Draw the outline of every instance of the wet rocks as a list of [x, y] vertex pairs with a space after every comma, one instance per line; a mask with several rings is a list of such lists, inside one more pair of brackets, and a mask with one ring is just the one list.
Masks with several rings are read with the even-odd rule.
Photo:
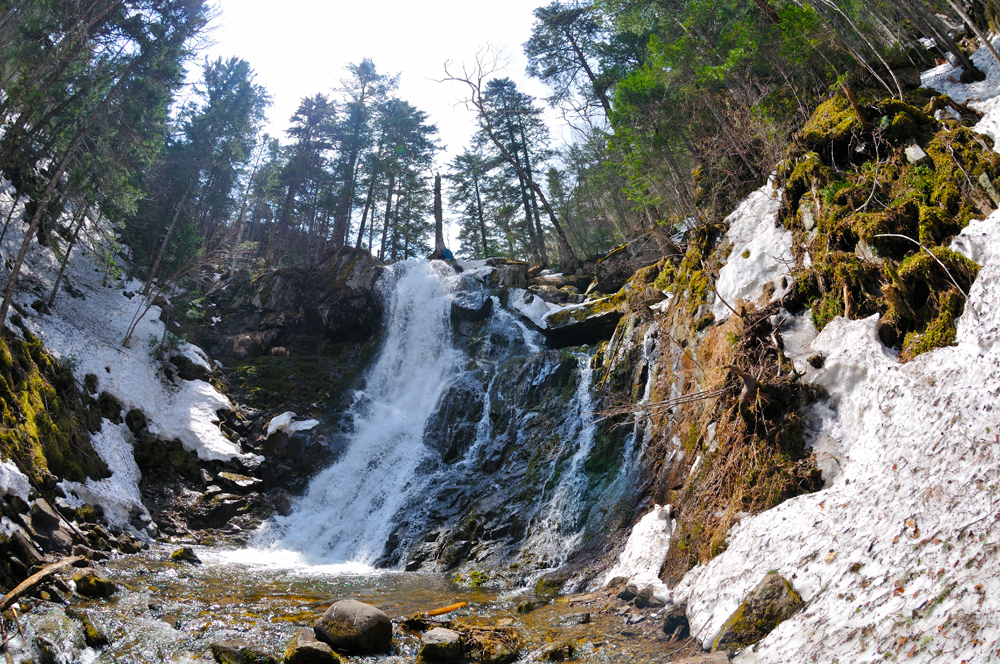
[[587, 612], [583, 612], [581, 613], [577, 613], [569, 614], [561, 620], [560, 625], [565, 626], [576, 626], [589, 624], [591, 620], [591, 614]]
[[484, 291], [471, 291], [458, 294], [451, 302], [451, 317], [453, 321], [479, 322], [489, 317], [493, 309], [493, 300]]
[[769, 573], [748, 596], [723, 626], [712, 647], [712, 652], [734, 652], [760, 641], [780, 623], [790, 617], [803, 603], [801, 598], [788, 581], [776, 573]]
[[329, 645], [318, 640], [314, 630], [310, 628], [299, 630], [291, 640], [285, 650], [283, 660], [283, 664], [340, 664], [341, 660], [333, 651]]
[[338, 651], [362, 655], [386, 653], [391, 650], [392, 640], [392, 624], [390, 618], [377, 608], [351, 599], [339, 601], [333, 604], [314, 625], [316, 637]]
[[459, 660], [462, 656], [462, 641], [460, 632], [444, 628], [435, 628], [426, 632], [421, 639], [421, 646], [418, 657], [423, 661], [432, 662], [451, 662]]
[[77, 593], [84, 597], [93, 598], [102, 598], [111, 596], [118, 588], [101, 570], [89, 567], [74, 570], [72, 578], [76, 586]]
[[465, 373], [459, 375], [442, 395], [433, 414], [427, 420], [424, 431], [424, 444], [440, 452], [442, 460], [446, 463], [452, 463], [459, 460], [476, 439], [478, 425], [483, 413], [485, 396], [483, 388], [473, 374]]
[[172, 552], [170, 559], [173, 562], [181, 562], [199, 566], [202, 562], [199, 557], [195, 553], [191, 547], [185, 546]]
[[542, 661], [555, 662], [560, 662], [572, 660], [576, 653], [576, 647], [570, 642], [566, 642], [555, 645], [549, 646], [543, 649], [541, 653], [541, 657]]
[[686, 603], [672, 604], [667, 607], [663, 615], [663, 630], [665, 634], [675, 640], [686, 639], [690, 634], [690, 626], [686, 615], [687, 607]]
[[634, 599], [634, 605], [638, 608], [642, 609], [663, 607], [666, 603], [654, 597], [652, 586], [644, 586], [636, 595]]
[[214, 659], [219, 664], [279, 664], [279, 659], [270, 654], [265, 652], [254, 646], [239, 640], [232, 640], [210, 644], [210, 649]]

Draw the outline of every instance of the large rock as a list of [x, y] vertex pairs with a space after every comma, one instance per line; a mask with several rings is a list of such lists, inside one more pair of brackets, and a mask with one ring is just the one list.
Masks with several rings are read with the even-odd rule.
[[593, 345], [603, 340], [610, 339], [623, 315], [622, 310], [623, 300], [619, 295], [591, 301], [578, 306], [568, 307], [548, 314], [545, 318], [546, 328], [541, 330], [549, 344], [556, 347], [575, 346], [585, 344]]
[[769, 573], [748, 596], [723, 626], [712, 647], [712, 652], [734, 652], [756, 643], [762, 639], [780, 623], [790, 617], [803, 603], [801, 598], [786, 579], [776, 573]]
[[672, 604], [665, 609], [663, 616], [663, 630], [667, 636], [671, 636], [678, 640], [687, 638], [690, 634], [690, 629], [689, 622], [686, 615], [687, 607], [686, 603]]
[[283, 660], [284, 664], [340, 664], [341, 660], [333, 651], [329, 645], [318, 640], [314, 630], [310, 628], [306, 628], [299, 631], [291, 640], [286, 648]]
[[493, 300], [487, 293], [480, 291], [459, 293], [451, 302], [451, 317], [453, 321], [479, 322], [489, 317], [492, 312]]
[[637, 238], [615, 249], [597, 261], [595, 266], [596, 280], [596, 291], [609, 294], [618, 292], [637, 270], [657, 262], [664, 256], [664, 250], [659, 239], [651, 235]]
[[377, 331], [381, 323], [383, 311], [382, 301], [374, 287], [382, 272], [380, 264], [369, 252], [347, 247], [329, 253], [321, 264], [315, 267], [289, 267], [265, 273], [251, 281], [236, 282], [230, 286], [232, 293], [222, 310], [222, 320], [212, 328], [204, 342], [212, 355], [241, 358], [262, 355], [275, 346], [286, 346], [293, 337], [301, 335], [322, 335], [335, 342], [364, 341]]
[[445, 628], [435, 628], [426, 632], [421, 639], [421, 648], [419, 654], [420, 659], [430, 662], [451, 662], [459, 660], [462, 656], [461, 633]]
[[392, 645], [392, 624], [390, 618], [377, 608], [352, 599], [338, 601], [333, 604], [313, 626], [318, 639], [328, 644], [335, 650], [358, 655], [380, 654], [390, 652]]
[[92, 598], [110, 597], [118, 588], [102, 571], [89, 567], [75, 570], [72, 577], [76, 587], [77, 593], [85, 597]]

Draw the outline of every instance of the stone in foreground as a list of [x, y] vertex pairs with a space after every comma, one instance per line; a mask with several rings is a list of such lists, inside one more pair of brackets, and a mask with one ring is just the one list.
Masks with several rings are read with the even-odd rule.
[[735, 652], [760, 641], [780, 623], [790, 617], [803, 603], [800, 597], [787, 580], [777, 573], [769, 573], [743, 602], [723, 626], [712, 647], [712, 652]]
[[90, 567], [87, 567], [74, 571], [72, 578], [76, 586], [77, 593], [84, 597], [93, 598], [109, 597], [117, 590], [117, 586], [101, 571]]
[[314, 625], [316, 637], [329, 645], [336, 651], [360, 655], [389, 653], [392, 645], [392, 622], [385, 613], [374, 607], [351, 599], [339, 601], [332, 605]]
[[234, 640], [210, 644], [210, 649], [214, 659], [219, 664], [279, 664], [279, 660], [273, 656], [241, 641]]
[[419, 654], [420, 661], [433, 662], [449, 662], [458, 661], [462, 656], [461, 634], [453, 630], [442, 628], [434, 628], [424, 634], [421, 641], [422, 645]]
[[340, 664], [341, 660], [333, 651], [329, 645], [318, 640], [313, 629], [306, 628], [299, 631], [290, 641], [285, 651], [283, 660], [284, 664]]
[[171, 554], [170, 559], [173, 562], [182, 562], [197, 565], [202, 563], [191, 547], [183, 547], [176, 550]]

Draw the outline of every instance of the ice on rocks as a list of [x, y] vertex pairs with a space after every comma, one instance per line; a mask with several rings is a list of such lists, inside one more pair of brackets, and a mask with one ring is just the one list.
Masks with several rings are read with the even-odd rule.
[[318, 420], [312, 419], [301, 421], [293, 421], [297, 416], [295, 412], [287, 411], [273, 418], [269, 424], [266, 433], [265, 438], [269, 438], [274, 432], [283, 431], [290, 435], [300, 431], [311, 430], [321, 423]]
[[29, 498], [30, 488], [30, 483], [28, 477], [22, 473], [12, 460], [0, 462], [0, 497], [15, 495], [27, 502]]
[[718, 296], [713, 304], [712, 312], [717, 321], [725, 320], [732, 314], [727, 304], [734, 307], [737, 300], [755, 301], [762, 296], [765, 284], [770, 283], [774, 285], [773, 300], [782, 297], [791, 287], [790, 267], [795, 263], [791, 252], [793, 240], [792, 233], [778, 225], [777, 217], [781, 201], [781, 191], [774, 188], [771, 180], [760, 189], [749, 195], [725, 221], [729, 228], [725, 235], [731, 244], [731, 250], [725, 265], [721, 268], [715, 287]]

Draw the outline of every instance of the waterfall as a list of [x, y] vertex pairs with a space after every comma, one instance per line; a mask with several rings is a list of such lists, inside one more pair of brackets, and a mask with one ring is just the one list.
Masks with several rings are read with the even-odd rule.
[[[538, 518], [533, 524], [524, 548], [536, 553], [547, 567], [560, 567], [580, 543], [587, 515], [586, 502], [589, 479], [584, 470], [584, 464], [594, 445], [596, 429], [591, 387], [593, 370], [590, 364], [590, 356], [582, 354], [577, 357], [579, 370], [579, 378], [574, 396], [568, 407], [569, 416], [560, 438], [562, 442], [547, 479], [542, 488], [542, 496], [555, 479], [555, 485]], [[567, 451], [567, 444], [576, 448], [566, 463], [560, 462]]]
[[419, 492], [428, 478], [417, 471], [430, 453], [422, 442], [423, 429], [450, 378], [459, 368], [462, 355], [452, 344], [449, 295], [452, 269], [440, 261], [410, 261], [389, 267], [385, 339], [378, 359], [368, 374], [365, 389], [352, 406], [355, 428], [351, 443], [335, 464], [316, 475], [288, 517], [277, 517], [257, 534], [255, 544], [273, 554], [298, 552], [306, 563], [360, 563], [372, 565], [378, 558], [393, 527], [393, 518], [411, 494]]

